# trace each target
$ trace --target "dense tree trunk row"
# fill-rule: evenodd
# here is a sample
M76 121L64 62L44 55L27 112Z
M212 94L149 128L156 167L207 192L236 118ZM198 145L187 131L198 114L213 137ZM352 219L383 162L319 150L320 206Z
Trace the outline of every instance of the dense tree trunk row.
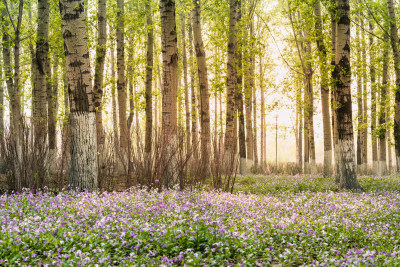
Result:
M178 185L178 166L183 154L179 150L182 146L192 165L198 161L202 181L212 175L218 153L223 153L225 173L232 174L239 162L242 175L252 170L268 170L267 128L268 54L263 46L267 44L259 25L263 19L255 10L258 6L252 1L230 0L226 49L218 48L218 59L207 58L210 43L215 41L202 27L211 23L202 21L204 9L201 1L193 1L190 11L184 2L180 3L180 22L177 26L175 0L160 0L160 25L151 0L132 7L122 0L116 2L115 17L107 21L107 2L98 0L97 29L89 31L85 3L79 0L61 1L60 10L65 59L59 49L49 45L49 34L55 34L53 11L48 0L38 0L36 35L27 47L32 61L30 73L32 89L32 142L37 160L41 150L46 154L45 160L37 163L50 171L42 176L35 185L17 177L14 186L19 191L23 186L38 187L44 185L44 176L66 171L65 167L59 170L56 159L57 149L57 129L59 84L63 83L63 95L64 120L62 124L62 153L71 155L70 164L64 155L61 163L69 165L70 185L95 191L98 186L98 174L105 171L107 153L106 146L108 123L103 117L109 105L112 116L114 148L113 154L114 176L125 176L128 187L134 183L132 173L133 159L142 146L141 122L145 122L143 147L148 166L155 166L151 160L153 153L163 153L166 169L163 178L163 186ZM356 179L352 116L350 54L350 6L348 0L337 0L334 7L325 1L301 6L295 1L284 2L294 39L287 42L296 49L295 65L287 64L295 74L293 83L296 108L294 132L296 137L296 161L304 173L317 174L315 134L314 130L316 94L314 88L318 83L321 97L324 147L324 176L335 174L339 187L345 189L361 189ZM357 163L360 173L368 173L368 145L371 141L372 173L384 175L391 166L390 129L390 110L388 44L375 36L382 31L373 17L369 18L366 31L364 13L357 10L355 21L356 42L355 71L357 86L358 125L357 130ZM2 54L0 78L4 77L10 108L10 128L16 149L15 174L22 169L24 109L30 98L23 91L26 83L20 56L25 49L23 36L24 0L19 0L18 5L11 3L12 15L7 9L7 0L2 5ZM391 41L395 72L394 138L397 167L400 157L400 138L398 132L400 121L400 57L398 45L398 33L393 1L386 0L389 35L382 39ZM226 107L222 104L224 100L223 90L214 87L213 63L224 63L226 58ZM146 11L142 24L145 34L131 34L131 19L126 16L133 9ZM91 35L96 35L93 84L91 76L89 47ZM329 31L323 17L326 11L331 13L331 56L328 51L329 43L322 37ZM4 88L0 83L0 133L4 132ZM161 49L162 61L159 65L157 45L159 25L161 28ZM211 151L211 117L214 121L215 150ZM162 130L161 152L157 152L158 129L160 121ZM214 97L214 117L210 105L210 90ZM330 82L328 56L334 69ZM106 73L108 60L111 64L111 80ZM382 71L375 62L379 60L383 53ZM141 40L147 40L142 49L135 44ZM110 44L107 46L107 29L110 29ZM33 5L29 4L29 18L34 19L31 10ZM181 139L178 124L186 135ZM335 169L332 163L332 149L335 156ZM66 77L58 79L62 70ZM146 56L137 55L144 49ZM143 96L144 105L137 99ZM157 90L161 91L161 102L158 96ZM134 67L137 62L145 67ZM110 94L110 105L105 97ZM132 131L137 135L131 139ZM318 59L313 56L317 50Z

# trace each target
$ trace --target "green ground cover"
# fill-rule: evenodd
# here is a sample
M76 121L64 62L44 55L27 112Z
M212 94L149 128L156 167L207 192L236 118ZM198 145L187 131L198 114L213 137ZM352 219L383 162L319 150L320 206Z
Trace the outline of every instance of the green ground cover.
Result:
M160 192L134 188L128 191L111 193L63 192L57 195L45 192L33 195L29 190L19 194L7 194L0 196L0 265L20 265L79 266L93 265L106 266L156 265L195 266L213 265L226 266L269 266L273 265L292 266L306 265L319 266L383 266L400 266L400 181L398 177L371 178L363 177L359 179L366 193L335 192L336 188L331 179L302 176L270 176L266 177L239 177L234 194L202 190L167 190Z

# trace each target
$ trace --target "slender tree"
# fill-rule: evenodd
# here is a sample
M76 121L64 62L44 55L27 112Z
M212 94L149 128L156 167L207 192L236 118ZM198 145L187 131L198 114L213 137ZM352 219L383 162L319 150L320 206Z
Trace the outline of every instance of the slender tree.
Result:
M324 176L330 175L332 171L332 145L331 126L329 106L329 83L327 63L327 50L323 40L322 21L321 8L320 1L317 1L315 5L314 12L316 16L316 22L315 26L316 32L316 41L319 53L319 57L321 74L321 93L322 115L323 122L324 144Z
M107 6L107 0L98 0L98 4L97 23L98 30L96 52L95 70L94 77L94 88L93 86L95 100L96 118L96 123L97 137L98 147L99 153L104 153L102 148L105 142L105 134L103 125L102 110L103 87L104 79L104 71L106 55L107 31L107 16L106 12Z
M129 148L130 144L129 139L129 135L127 119L127 96L125 70L125 26L124 0L117 0L117 25L116 29L117 55L117 92L118 110L119 128L120 134L119 143L120 147L119 154L119 164L118 168L120 173L124 173L128 169L129 155ZM129 184L129 178L127 175L127 184Z
M12 21L11 25L12 25L14 33L14 38L11 39L9 35L9 21L5 18L7 15L7 1L2 1L6 7L2 10L3 53L4 74L5 76L8 94L10 99L11 109L10 107L11 118L10 129L12 134L15 150L16 159L12 168L14 172L15 180L11 188L18 191L22 189L24 185L27 186L22 179L20 174L22 159L22 140L23 133L21 130L21 124L22 120L21 107L20 88L19 84L20 76L20 43L21 39L20 35L21 31L24 1L20 0L18 7L18 13L17 22ZM14 53L14 68L11 64L11 47L14 47L13 51ZM9 17L10 21L13 18Z
M146 5L145 3L147 16L147 40L146 63L146 72L145 91L146 109L145 107L146 118L145 141L145 152L149 154L151 153L152 141L152 136L153 120L152 116L153 108L152 103L153 99L152 94L153 67L153 24L152 17L151 0L147 0Z
M377 108L377 101L376 97L377 93L376 84L375 56L374 45L374 36L371 34L369 34L369 51L370 49L369 58L370 62L369 66L370 78L371 86L370 84L371 92L371 125L372 147L373 169L374 174L378 174L379 172L378 146L378 140L376 132ZM369 25L369 31L372 32L374 31L372 20L370 18Z
M388 60L389 52L389 44L385 41L384 43L382 61L383 61L382 70L382 84L380 90L379 116L379 125L377 128L378 132L379 144L379 170L378 175L385 175L387 171L386 152L387 135L386 124L386 116L387 104L388 96L387 98L388 90L388 72L389 64ZM383 39L389 39L388 37Z
M175 4L175 0L160 0L161 29L162 51L162 64L163 68L162 91L162 134L164 139L163 143L167 151L166 156L170 162L164 176L164 185L168 186L177 183L177 176L176 176L174 155L172 155L174 149L176 145L177 131L177 108L178 68L178 59L177 38L176 25Z
M226 97L227 101L226 108L226 120L225 141L224 145L225 155L225 166L227 170L232 170L235 150L235 134L234 130L235 104L235 92L237 92L236 60L237 36L236 38L237 20L237 14L238 0L230 0L229 25L228 42L227 75L227 90Z
M360 73L362 80L362 90L363 112L363 125L362 129L363 135L362 149L363 167L363 172L366 173L368 169L368 115L367 92L367 70L366 65L367 67L366 54L366 48L365 31L363 30L361 32L361 73ZM361 13L362 18L361 19L361 29L365 29L364 22L363 13ZM375 153L375 158L377 153L376 147L375 148L373 143L373 153ZM376 146L376 142L375 145Z
M51 174L55 174L57 168L56 163L57 155L56 132L58 97L57 99L58 85L58 56L55 52L53 55L52 74L50 72L50 66L48 66L47 71L47 97L48 129L49 151L49 168ZM50 60L47 61L50 62Z
M236 111L235 116L238 117L238 134L239 146L240 168L240 173L243 174L247 171L247 162L246 144L245 121L244 107L243 92L243 61L242 63L243 56L243 50L242 48L243 44L243 38L242 7L242 1L238 1L237 5L237 31L238 31L237 35L238 41L236 49L237 66L236 67L237 86L235 96L235 101Z
M197 119L196 98L196 93L197 95L195 84L195 69L194 65L193 46L193 33L191 23L189 23L189 46L190 68L190 75L191 97L191 119L192 125L191 123L192 144L191 148L192 150L193 156L196 160L198 157L198 151L197 146L198 142L197 131Z
M194 38L194 45L196 53L198 74L199 81L200 97L200 105L201 141L201 172L204 179L207 177L210 172L210 148L211 144L210 125L210 118L209 95L208 80L206 60L206 56L203 42L202 38L201 27L201 13L200 0L193 0L194 7L192 13L193 34Z
M38 23L37 30L36 53L35 52L36 57L34 62L35 80L32 94L33 96L33 122L35 141L34 141L36 153L44 153L47 134L47 102L46 104L47 96L47 79L46 75L48 72L48 56L49 46L48 42L49 26L49 0L38 0ZM39 186L42 186L44 176L40 175L40 179ZM37 163L39 164L46 165L43 160Z
M357 132L357 162L358 168L360 173L364 173L366 169L365 166L366 161L365 160L364 148L364 144L365 138L364 137L365 131L363 130L364 124L364 116L365 112L363 112L363 94L362 89L363 91L362 84L362 61L361 63L362 57L362 51L361 53L362 48L361 39L360 29L358 26L356 29L356 63L357 85L357 97L358 115L357 119L358 123ZM358 23L360 22L360 14L356 14Z
M387 0L387 7L390 19L390 37L393 52L393 56L395 75L395 102L394 131L395 153L396 157L397 171L398 173L400 170L400 60L399 41L397 25L396 21L396 17L393 2L393 0Z

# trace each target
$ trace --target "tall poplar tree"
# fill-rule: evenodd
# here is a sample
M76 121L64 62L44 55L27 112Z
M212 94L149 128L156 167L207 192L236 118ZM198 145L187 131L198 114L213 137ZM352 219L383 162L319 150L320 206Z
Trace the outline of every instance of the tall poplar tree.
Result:
M350 5L349 0L337 0L337 10L336 39L336 45L335 68L333 73L333 77L335 82L335 89L333 94L335 106L333 110L334 116L334 131L337 137L335 145L335 167L336 165L335 175L340 189L351 189L360 190L362 189L357 180L354 158L354 141L353 136L352 113L351 86L350 50Z
M206 60L206 56L202 37L201 28L201 13L200 0L193 0L194 7L192 13L193 34L194 38L194 45L196 53L200 93L200 109L201 139L201 172L204 179L209 175L210 169L210 148L211 144L210 125L209 91L207 69Z
M86 28L85 21L85 12L83 0L60 0L61 24L64 42L64 50L66 59L67 71L68 87L70 95L70 116L71 138L71 166L69 184L74 188L86 189L90 191L97 189L97 178L98 174L97 155L96 121L95 116L94 95L92 86Z

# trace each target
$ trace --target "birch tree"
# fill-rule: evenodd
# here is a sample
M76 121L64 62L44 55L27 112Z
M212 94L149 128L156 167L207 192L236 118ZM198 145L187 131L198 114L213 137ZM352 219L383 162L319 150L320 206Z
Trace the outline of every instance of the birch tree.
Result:
M94 94L92 86L86 28L85 23L85 12L83 0L60 0L61 24L63 35L67 69L68 86L70 94L70 116L71 138L71 167L69 180L69 184L75 188L85 189L92 191L97 189L97 177L98 173L97 156L96 121L95 115Z

